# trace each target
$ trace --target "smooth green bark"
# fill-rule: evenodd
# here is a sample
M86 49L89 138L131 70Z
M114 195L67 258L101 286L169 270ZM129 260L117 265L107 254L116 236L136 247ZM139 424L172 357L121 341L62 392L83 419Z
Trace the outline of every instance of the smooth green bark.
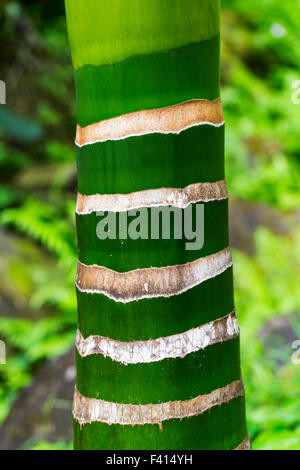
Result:
M130 2L122 0L66 0L66 7L70 40L74 66L76 70L86 64L93 65L111 64L139 54L149 54L155 52L173 49L187 44L206 40L218 34L219 30L218 1L212 0L203 0L199 1L187 0L130 0Z
M78 190L83 194L101 194L128 193L153 188L167 187L182 188L192 183L205 182L213 182L224 179L224 127L216 127L203 125L188 129L178 135L170 134L166 135L158 134L152 134L129 138L117 141L108 141L85 146L77 149L78 181Z
M121 62L99 66L85 65L75 71L75 86L78 99L77 103L78 123L82 126L122 114L139 110L163 107L187 101L199 96L203 99L213 100L219 97L219 48L220 38L218 34L210 39L199 43L191 43L169 51L154 52L147 54L134 55Z
M188 354L185 358L166 359L162 361L143 364L134 364L124 365L100 355L93 355L82 358L77 352L76 357L78 374L77 379L77 387L82 395L92 398L96 397L111 402L124 403L129 400L133 404L159 403L180 400L186 400L192 397L208 393L240 378L239 349L239 337L235 339L214 345L194 353ZM92 376L94 380L90 381L85 380L86 375ZM165 383L165 377L168 377L168 388Z

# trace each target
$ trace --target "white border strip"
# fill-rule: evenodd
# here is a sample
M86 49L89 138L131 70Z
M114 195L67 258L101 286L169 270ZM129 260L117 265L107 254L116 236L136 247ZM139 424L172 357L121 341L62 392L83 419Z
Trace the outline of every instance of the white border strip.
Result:
M146 190L134 192L127 194L102 194L84 195L78 192L76 212L79 215L84 215L99 211L107 211L116 212L127 211L143 207L173 206L179 208L186 208L189 204L202 201L207 202L218 200L227 199L228 197L226 182L225 180L210 183L209 182L192 184L182 189L178 188L163 188Z
M78 352L81 357L85 357L96 354L100 354L113 360L126 365L131 364L157 362L169 358L182 358L191 353L196 352L209 346L235 338L239 335L239 326L235 311L219 319L210 322L182 333L156 339L143 341L123 342L100 336L90 336L84 339L80 331L77 331L76 340L76 347Z
M220 97L214 101L198 99L171 106L161 108L138 111L126 114L120 116L94 123L84 127L77 126L75 144L80 147L110 140L121 140L130 137L154 133L169 134L177 134L191 127L207 124L217 127L224 125L224 119Z
M138 405L114 403L98 399L85 397L81 395L75 387L73 406L73 417L81 426L93 422L102 422L110 425L114 424L127 425L159 424L166 420L177 419L181 419L199 415L216 406L219 406L237 397L244 395L244 385L242 380L237 380L221 388L215 390L205 395L200 395L192 399L181 401L174 401L157 404L152 404Z
M92 265L88 266L78 261L78 269L75 283L77 288L80 292L95 294L103 294L115 301L125 303L146 298L167 297L180 294L207 280L217 276L232 266L232 258L230 248L228 247L219 252L182 265L178 265L159 268L151 268L139 269L123 273L116 272L107 268L96 265Z

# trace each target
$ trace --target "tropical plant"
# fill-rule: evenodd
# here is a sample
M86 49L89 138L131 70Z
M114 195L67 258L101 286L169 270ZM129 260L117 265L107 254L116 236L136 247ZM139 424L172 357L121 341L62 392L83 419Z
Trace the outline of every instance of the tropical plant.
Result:
M76 281L78 304L78 331L76 339L77 379L73 406L74 428L74 445L76 449L224 449L249 448L245 421L244 389L240 370L238 325L233 302L232 265L228 234L227 193L224 177L224 126L219 87L219 0L66 0L67 24L75 74L78 121L76 140L78 173L77 225L79 258ZM188 217L197 218L191 234L186 230ZM167 215L171 226L156 227L156 221L166 223Z

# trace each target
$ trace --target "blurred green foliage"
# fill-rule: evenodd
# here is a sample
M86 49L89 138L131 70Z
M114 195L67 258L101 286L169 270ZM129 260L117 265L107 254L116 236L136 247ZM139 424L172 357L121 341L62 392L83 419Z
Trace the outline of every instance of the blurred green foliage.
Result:
M293 82L300 79L300 0L222 0L222 96L227 124L226 159L228 187L233 198L275 208L284 221L289 216L294 222L288 234L278 235L265 226L257 228L254 234L255 252L251 257L248 248L234 251L236 305L241 327L243 373L246 386L248 426L254 449L300 449L300 404L298 398L300 382L300 366L291 362L292 349L289 336L273 339L271 322L287 318L294 336L300 339L300 230L299 226L300 180L300 143L298 132L300 105L292 104ZM18 1L3 0L0 6L0 37L7 47L0 49L1 78L7 81L7 105L0 115L0 208L0 296L5 300L0 313L0 337L8 343L8 358L6 366L0 366L0 422L6 417L19 390L30 383L39 367L47 359L61 355L73 345L76 326L76 302L74 288L76 261L76 244L74 214L76 186L76 175L73 142L76 119L72 71L66 34L63 1L30 2L28 6ZM35 443L29 440L23 448L42 449L68 449L72 446L64 441ZM27 136L24 140L6 129L16 130L19 124Z
M298 135L300 105L292 104L293 82L300 79L300 51L299 47L300 1L260 0L222 0L222 96L226 121L226 170L230 196L261 204L268 204L279 210L282 217L291 216L295 222L293 230L286 237L273 234L266 228L258 228L254 236L256 250L253 258L240 251L234 250L235 295L241 330L242 365L247 395L247 412L248 426L254 449L300 449L300 404L297 396L300 384L300 366L291 362L292 349L290 340L281 336L277 344L267 350L260 334L263 328L285 315L289 318L295 312L291 326L296 338L300 338L300 323L298 314L300 310L300 234L299 219L300 197L300 141Z
M30 442L25 444L22 450L72 450L73 448L73 443L66 443L66 442L62 440L58 440L57 442L53 443L42 441L39 442L31 445Z

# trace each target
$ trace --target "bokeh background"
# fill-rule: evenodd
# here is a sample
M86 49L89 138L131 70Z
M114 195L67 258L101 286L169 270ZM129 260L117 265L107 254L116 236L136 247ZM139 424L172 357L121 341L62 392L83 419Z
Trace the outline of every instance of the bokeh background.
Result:
M71 449L72 431L70 411L75 373L73 347L76 324L76 305L74 282L77 255L74 216L76 189L76 174L73 142L75 130L75 101L71 61L67 39L63 0L35 0L28 2L0 0L0 78L7 83L7 105L0 107L0 337L7 345L7 364L0 367L0 449ZM226 167L230 197L230 222L234 261L236 305L241 327L243 373L247 392L247 421L254 449L300 449L300 364L292 362L293 342L300 338L300 102L299 82L300 76L300 0L222 0L222 97L227 124Z

